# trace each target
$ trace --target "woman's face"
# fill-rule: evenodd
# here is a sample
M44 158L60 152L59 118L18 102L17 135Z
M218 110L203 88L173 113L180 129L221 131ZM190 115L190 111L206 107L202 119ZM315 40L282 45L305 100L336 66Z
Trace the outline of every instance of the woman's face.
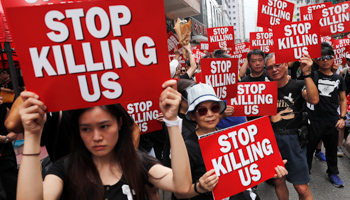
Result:
M192 120L197 122L198 128L201 129L215 129L220 120L220 107L219 110L216 112L211 111L214 110L219 103L214 101L205 101L207 102L203 102L198 105L196 110L190 114ZM202 113L197 111L202 110L204 110L207 109L207 113L203 115L200 114Z
M112 152L118 140L119 136L119 131L121 127L121 123L118 123L117 119L108 112L100 107L95 107L86 111L80 116L78 120L79 124L80 135L84 143L87 148L92 154L92 155L97 157L112 156Z

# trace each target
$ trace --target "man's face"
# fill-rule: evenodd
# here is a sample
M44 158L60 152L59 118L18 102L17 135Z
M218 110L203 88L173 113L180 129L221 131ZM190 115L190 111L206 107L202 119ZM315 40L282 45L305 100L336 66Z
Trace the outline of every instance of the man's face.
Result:
M315 59L318 66L323 69L330 69L332 67L334 60L334 56L332 55L323 55L319 58Z
M6 72L1 72L0 77L1 79L5 81L9 79L9 74Z
M182 67L180 72L182 76L183 75L187 72L185 71L187 71L185 67Z
M258 73L262 72L262 71L264 67L264 60L263 56L259 54L257 55L252 54L250 58L249 65L250 66L252 71L256 73Z
M287 74L288 70L288 66L286 63L280 64L275 65L275 56L273 56L273 57L267 60L266 63L266 72L269 77L274 81L277 81L283 79Z

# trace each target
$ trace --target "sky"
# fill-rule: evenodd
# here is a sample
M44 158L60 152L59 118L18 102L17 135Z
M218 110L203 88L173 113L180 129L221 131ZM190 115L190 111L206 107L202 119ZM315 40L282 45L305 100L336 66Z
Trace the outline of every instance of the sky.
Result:
M250 32L254 32L256 31L257 17L257 12L258 0L243 0L244 2L244 21L246 29L245 36L245 38L249 38L249 34Z

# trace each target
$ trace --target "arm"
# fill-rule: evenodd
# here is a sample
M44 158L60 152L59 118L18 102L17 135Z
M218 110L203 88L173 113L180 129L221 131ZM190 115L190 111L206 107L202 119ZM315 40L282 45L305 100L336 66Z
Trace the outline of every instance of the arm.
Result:
M29 92L21 92L21 98L23 98L23 104L19 108L19 113L25 132L25 140L24 144L22 157L21 166L19 170L17 192L17 199L43 199L44 195L43 186L40 163L40 143L40 139L45 121L46 121L46 112L45 114L46 107L44 103L40 101L38 96L33 93ZM51 184L52 187L51 190L56 190L63 189L57 181L55 184ZM45 194L45 197L50 197L50 199L58 199L60 196L51 196L49 194ZM62 191L56 191L56 195Z
M308 78L304 78L306 88L302 93L303 98L309 103L312 104L317 104L319 101L319 95L318 90L311 77L306 77ZM311 74L311 67L313 63L313 62L309 55L305 55L304 53L304 55L300 60L300 66L302 69L304 77Z
M340 97L339 101L340 109L340 116L346 116L347 104L346 95L345 91L340 91L339 97ZM343 128L345 125L345 120L343 119L339 119L335 127L338 128Z
M242 66L239 71L239 77L241 78L245 77L246 72L248 67L248 61L246 58Z
M149 171L149 181L158 188L172 192L188 193L191 188L191 184L192 184L190 167L189 160L186 147L179 126L168 126L169 137L170 141L171 149L171 158L172 169L163 166L158 164L154 165ZM177 84L175 80L171 80L166 82L162 85L164 89L165 88L160 97L160 109L163 114L165 120L171 121L175 121L178 119L177 114L180 102L181 102L181 95L176 89L176 84Z
M12 106L9 114L6 120L5 121L5 125L8 130L8 131L17 133L23 133L23 128L20 115L19 114L19 108L23 103L23 99L20 97L18 97L15 101Z
M192 77L194 73L197 68L197 66L193 55L191 50L191 46L190 43L187 45L182 47L189 53L190 64L190 68L189 68L186 73L188 74L189 78L193 78Z

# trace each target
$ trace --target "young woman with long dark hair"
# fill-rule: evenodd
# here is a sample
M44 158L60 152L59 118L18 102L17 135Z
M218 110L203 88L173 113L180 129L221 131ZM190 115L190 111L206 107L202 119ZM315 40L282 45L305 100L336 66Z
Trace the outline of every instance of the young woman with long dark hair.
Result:
M43 182L40 171L40 138L46 117L45 113L46 107L36 94L24 91L21 95L24 101L19 110L25 133L25 141L19 175L17 195L18 199L58 199L62 197L66 199L136 199L145 200L150 198L145 185L153 185L164 190L180 193L188 193L192 188L189 161L186 149L180 130L181 120L176 116L181 98L181 94L176 91L176 81L172 80L164 83L162 88L165 88L160 97L160 107L168 127L172 150L172 169L162 166L150 157L136 151L132 139L129 118L120 105L108 105L76 110L72 116L72 123L74 132L72 144L72 151L70 155L55 162Z

